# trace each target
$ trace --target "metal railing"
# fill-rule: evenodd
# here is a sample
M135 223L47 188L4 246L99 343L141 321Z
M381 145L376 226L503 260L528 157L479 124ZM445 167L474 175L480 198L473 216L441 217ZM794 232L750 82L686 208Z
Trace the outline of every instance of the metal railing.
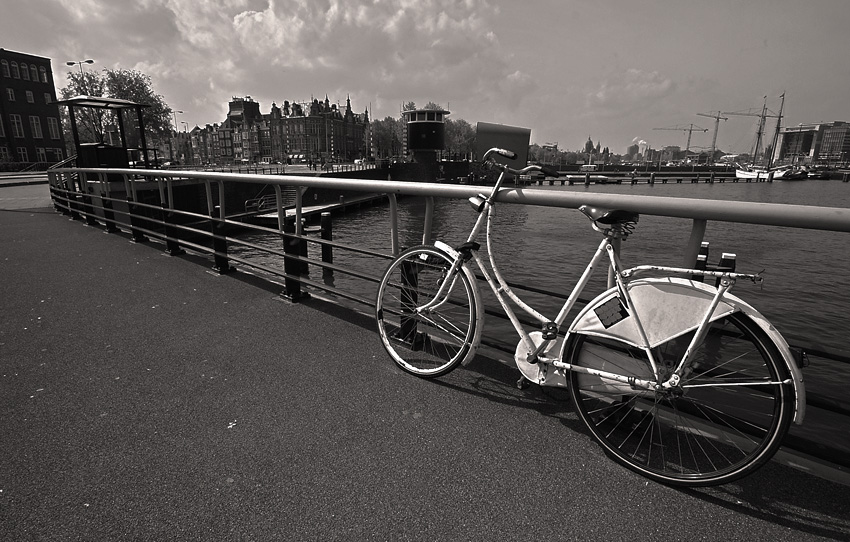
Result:
M283 279L285 295L295 301L305 295L302 286L324 291L343 299L374 307L374 300L309 277L307 267L312 266L373 283L380 282L378 275L334 264L332 254L334 250L352 251L385 261L398 252L398 196L426 197L423 242L430 242L435 197L467 199L487 189L478 186L452 185L397 181L366 180L308 176L280 176L163 170L63 168L49 171L50 191L57 210L92 224L103 223L108 231L128 230L137 242L152 237L164 242L169 253L177 254L186 249L213 255L216 270L224 274L231 269L230 262L235 262ZM643 214L692 220L690 236L684 249L683 266L693 268L709 221L717 221L841 232L850 232L850 209L795 205L544 190L531 188L506 188L497 195L497 202L573 209L585 204L633 211ZM302 195L307 188L352 191L387 195L390 213L389 252L378 252L334 242L323 226L321 239L305 235L303 218L310 210L305 207ZM225 186L230 183L245 183L271 186L275 193L263 201L273 203L271 210L263 204L263 211L277 212L276 228L245 223L245 201L226 203ZM850 354L823 347L809 339L795 342L794 348L802 358L804 353L840 363L850 363ZM206 208L191 210L175 208L174 190L188 183L203 191ZM280 236L283 242L279 250L227 235L228 229L236 227ZM227 248L235 245L254 249L283 259L283 270L232 254ZM809 392L809 405L847 416L850 410L839 401ZM321 245L322 259L308 258L307 243ZM512 287L555 297L559 294L511 283ZM491 340L483 344L511 353L514 347ZM831 461L850 466L850 459L839 460L830 456Z

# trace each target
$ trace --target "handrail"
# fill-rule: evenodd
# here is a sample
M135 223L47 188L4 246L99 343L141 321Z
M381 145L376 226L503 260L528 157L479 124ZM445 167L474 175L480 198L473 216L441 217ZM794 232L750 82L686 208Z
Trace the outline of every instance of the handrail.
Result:
M531 188L505 188L499 192L496 201L500 202L575 209L582 205L596 205L633 211L643 214L699 220L709 220L843 232L850 232L850 209L789 204L765 203L670 197L593 193L557 192ZM455 185L401 181L389 181L289 175L268 175L207 172L100 168L65 168L53 170L58 173L80 172L220 181L318 187L415 196L431 196L463 199L478 195L481 186Z

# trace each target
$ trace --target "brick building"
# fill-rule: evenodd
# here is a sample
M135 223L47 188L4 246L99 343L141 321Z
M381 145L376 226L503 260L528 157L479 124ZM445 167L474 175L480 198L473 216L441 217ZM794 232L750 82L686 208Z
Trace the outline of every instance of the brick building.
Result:
M23 163L55 163L65 158L65 147L59 109L56 103L56 94L50 59L33 55L0 49L0 164L12 162Z
M323 102L316 100L304 103L284 101L283 107L272 104L269 114L261 114L259 103L249 97L233 97L230 103L227 118L220 124L207 125L203 128L196 127L189 133L194 164L214 164L223 165L247 163L300 161L327 162L347 162L370 156L370 125L367 113L353 114L349 98L344 109L330 103L327 96Z

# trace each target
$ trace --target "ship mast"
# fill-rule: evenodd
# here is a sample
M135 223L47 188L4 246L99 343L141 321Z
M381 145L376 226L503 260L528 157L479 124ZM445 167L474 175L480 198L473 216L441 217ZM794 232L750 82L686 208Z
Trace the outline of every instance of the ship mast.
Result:
M766 120L767 117L778 117L777 131L774 140L774 147L778 137L779 123L781 123L782 112L782 108L781 106L779 115L768 114L768 110L766 105L767 99L765 95L763 107L761 113L743 112L723 112L722 114L727 115L750 116L759 117L758 129L756 142L753 150L752 157L753 164L755 164L759 150L761 146ZM784 106L784 92L782 95L782 106Z
M771 147L771 155L768 162L768 168L772 167L773 163L773 157L777 155L777 151L776 146L778 142L778 139L781 126L783 110L784 106L785 92L781 96L781 102L779 112L777 116L777 121L773 139Z

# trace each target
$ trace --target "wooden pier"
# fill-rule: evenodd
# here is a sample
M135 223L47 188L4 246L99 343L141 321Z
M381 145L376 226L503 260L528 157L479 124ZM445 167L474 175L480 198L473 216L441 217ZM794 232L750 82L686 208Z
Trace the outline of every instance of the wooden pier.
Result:
M528 186L538 185L543 186L547 185L552 186L579 185L628 184L632 185L643 184L653 185L658 184L709 184L729 182L733 183L744 182L770 182L774 180L767 177L759 179L740 179L733 175L722 175L713 173L707 174L685 175L679 174L675 175L661 175L653 172L648 174L636 175L601 175L597 174L567 175L558 178L524 175L517 179L516 184Z
M324 213L339 214L365 206L373 205L387 199L387 194L368 194L356 197L346 196L340 196L338 202L302 206L301 217L308 222L315 222ZM279 222L278 211L262 212L245 217L243 221L253 224L277 229ZM296 206L292 205L285 209L286 219L294 219L296 212Z

